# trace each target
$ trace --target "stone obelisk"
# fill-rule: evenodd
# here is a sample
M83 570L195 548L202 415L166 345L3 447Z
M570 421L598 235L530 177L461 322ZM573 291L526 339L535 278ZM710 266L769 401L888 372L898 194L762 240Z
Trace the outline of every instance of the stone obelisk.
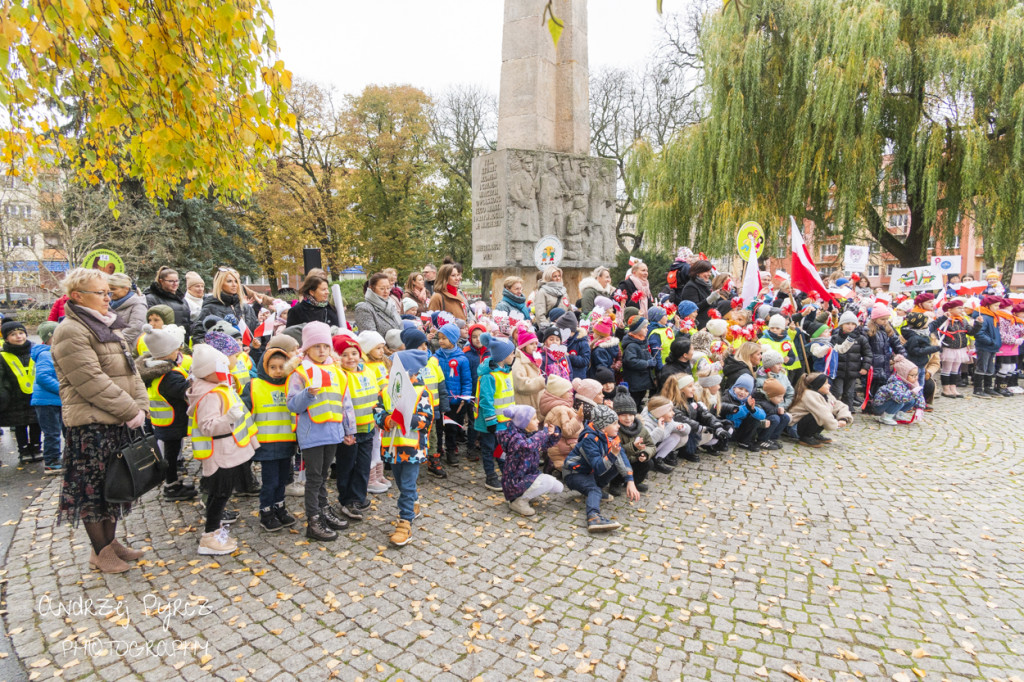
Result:
M615 174L614 161L590 157L589 89L586 0L555 0L555 14L565 26L556 47L543 19L546 0L505 0L497 150L473 160L473 267L490 273L495 300L500 295L501 281L510 274L523 277L527 292L535 288L538 258L536 245L560 244L563 276L571 297L576 298L576 284L597 265L611 265L614 259Z

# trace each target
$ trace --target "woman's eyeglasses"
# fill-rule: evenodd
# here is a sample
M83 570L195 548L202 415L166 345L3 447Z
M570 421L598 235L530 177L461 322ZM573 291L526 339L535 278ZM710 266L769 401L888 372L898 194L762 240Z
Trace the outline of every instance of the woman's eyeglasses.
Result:
M111 298L111 291L99 291L79 290L79 293L88 294L92 294L100 296L104 298Z

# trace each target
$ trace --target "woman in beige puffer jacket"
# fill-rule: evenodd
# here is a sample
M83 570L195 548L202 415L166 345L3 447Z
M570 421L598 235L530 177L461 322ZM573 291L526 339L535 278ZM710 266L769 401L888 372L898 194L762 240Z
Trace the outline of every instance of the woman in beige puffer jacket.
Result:
M129 428L137 429L145 425L149 404L145 388L123 335L125 325L109 307L109 289L106 273L78 268L68 273L63 283L69 298L65 310L65 317L52 336L52 357L59 382L66 441L63 466L64 476L58 518L74 525L83 522L92 546L91 565L105 572L125 572L131 567L125 562L140 559L142 552L124 547L115 538L117 520L130 511L130 505L109 504L103 494L107 463L131 441Z

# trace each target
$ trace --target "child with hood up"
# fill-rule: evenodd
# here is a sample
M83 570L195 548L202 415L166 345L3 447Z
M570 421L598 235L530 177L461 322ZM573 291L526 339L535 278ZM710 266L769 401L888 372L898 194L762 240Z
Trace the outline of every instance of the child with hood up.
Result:
M763 449L760 435L767 430L770 424L767 420L765 411L757 404L753 395L754 385L753 375L743 374L738 377L736 381L725 393L722 398L722 415L733 423L734 429L732 440L739 447L752 451Z
M583 426L579 413L573 406L574 400L572 384L559 376L549 376L545 390L541 393L538 417L546 425L558 427L560 431L560 439L547 450L547 458L542 458L544 473L552 474L560 470L565 458L574 446Z
M42 343L33 345L31 354L35 364L35 374L32 391L31 404L36 413L42 434L44 469L45 474L55 475L62 472L61 455L61 442L63 423L58 381L49 345L58 323L46 321L40 324L37 331Z
M556 319L555 325L559 330L563 343L567 349L568 359L571 371L570 380L577 378L583 379L588 377L591 363L591 349L586 330L580 328L576 315L571 311L567 311Z
M613 372L613 374L621 368L621 350L618 338L614 334L614 327L611 320L605 318L599 320L593 325L592 334L592 339L590 343L591 355L591 361L589 373L589 378L595 378L595 374L598 369L603 367Z
M28 460L37 461L42 455L41 432L36 413L31 404L34 376L33 343L29 341L26 328L20 321L8 320L2 323L3 356L0 360L0 426L12 427L16 437L20 462Z
M556 444L560 437L557 427L549 425L540 430L537 412L533 407L524 405L504 408L503 415L507 418L506 427L497 437L503 451L503 461L502 490L511 510L524 516L533 516L535 512L529 501L541 495L550 493L557 494L563 491L563 484L553 477L540 471L541 454Z
M261 463L261 489L259 499L259 521L262 528L270 533L295 525L296 519L285 508L285 491L293 476L292 460L296 452L296 437L292 429L295 416L287 407L287 390L289 354L283 349L275 347L266 349L257 368L257 376L244 387L241 398L252 415L257 428L257 440L261 445L252 459Z

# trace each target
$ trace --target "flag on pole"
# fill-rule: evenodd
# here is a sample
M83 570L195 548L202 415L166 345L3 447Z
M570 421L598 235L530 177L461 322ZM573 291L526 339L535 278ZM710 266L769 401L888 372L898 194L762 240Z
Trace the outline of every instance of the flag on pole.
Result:
M816 293L824 300L834 300L833 296L826 289L821 279L816 266L804 242L794 217L791 215L791 245L792 253L791 278L792 286L808 294Z
M748 261L746 266L742 288L740 296L741 302L741 306L745 307L754 302L761 290L760 272L757 260L756 249L751 245L749 252Z
M274 324L276 320L276 312L271 311L269 315L258 325L254 333L254 336L261 338L265 336L272 335Z
M339 325L343 330L348 328L346 320L344 304L339 283L335 283L331 288L333 301L339 320Z

